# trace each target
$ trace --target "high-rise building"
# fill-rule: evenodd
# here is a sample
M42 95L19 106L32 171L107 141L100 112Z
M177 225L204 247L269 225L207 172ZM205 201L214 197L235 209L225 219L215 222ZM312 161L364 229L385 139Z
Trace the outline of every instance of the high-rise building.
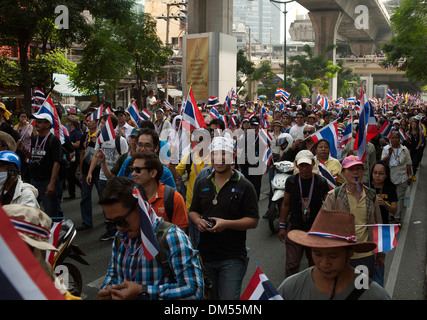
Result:
M282 16L281 11L274 5L270 2L265 0L255 0L251 1L245 0L234 0L233 7L233 30L240 29L243 25L247 32L247 27L251 28L251 37L252 43L267 44L279 44L281 42L281 23L280 23Z

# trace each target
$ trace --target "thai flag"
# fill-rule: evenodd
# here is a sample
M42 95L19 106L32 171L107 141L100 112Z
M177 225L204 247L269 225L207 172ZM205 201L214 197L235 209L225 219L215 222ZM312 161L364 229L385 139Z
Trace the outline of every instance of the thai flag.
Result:
M350 121L347 125L344 132L340 143L339 148L343 148L347 143L351 141L352 135L352 122Z
M224 122L225 126L225 129L228 129L228 123L227 116L225 115L221 115L220 117L219 115L219 119L220 119Z
M326 111L330 108L330 104L328 98L326 97L322 97L321 104L322 108Z
M367 103L369 111L367 113L368 117L366 123L367 123L366 132L367 136L366 139L366 143L367 143L379 133L376 121L373 104L368 100L367 102L365 99L365 108Z
M358 132L357 133L354 144L354 150L357 151L357 155L363 163L366 157L367 143L367 136L366 132L367 126L367 114L369 111L369 102L367 98L366 94L362 88L361 94L360 105L362 108L359 118Z
M237 95L233 87L231 90L231 94L230 97L231 95L231 100L237 100Z
M284 300L278 293L270 281L258 265L256 270L247 287L242 295L239 300Z
M337 180L336 182L337 177L336 177L328 170L326 166L322 160L319 160L319 164L318 166L320 175L326 179L331 190L335 188L337 184Z
M60 293L34 256L26 243L22 240L10 219L1 206L0 209L0 255L1 259L0 266L0 300L64 300L64 296Z
M58 115L57 111L50 96L48 96L42 105L37 114L47 113L48 114L52 117L53 121L52 129L51 130L55 136L56 136L60 139L61 145L65 143L65 138L61 122Z
M403 128L399 128L398 133L399 131L400 142L402 143L406 141L406 136L404 131Z
M219 118L220 116L216 108L214 107L212 107L209 114L213 119Z
M140 121L144 119L140 116L136 103L135 102L128 106L129 107L125 110L130 114L131 119L139 126Z
M50 237L49 242L55 247L57 247L59 238L59 236L63 222L64 221L61 221L57 222L53 222L52 226L50 230ZM49 263L49 264L53 265L54 259L56 255L56 251L47 250L46 253L46 259Z
M140 113L141 118L144 120L149 120L151 116L151 112L150 114L144 107L143 109Z
M153 225L157 216L155 214L150 204L147 203L142 197L138 189L139 188L134 187L133 192L133 196L138 200L140 220L140 225L141 241L145 258L150 261L157 255L160 250L160 247L155 234L153 227Z
M111 119L111 117L108 117L102 130L98 138L98 143L100 144L103 142L116 139L116 135Z
M388 139L390 139L392 132L392 125L390 121L388 120L386 120L379 130L380 134L384 137Z
M347 99L347 102L350 103L355 103L356 102L356 98L355 97L351 97Z
M394 102L398 101L397 100L396 97L395 97L390 89L388 89L386 97L393 101Z
M237 126L237 119L235 115L233 115L232 117L231 115L230 122L230 126Z
M230 93L226 96L224 104L226 109L227 113L230 113L232 108L232 101Z
M164 107L165 105L166 109L172 112L173 111L173 107L166 99L164 102Z
M272 140L272 138L271 136L266 129L260 129L259 132L258 136L260 141L263 142L264 145L268 147L270 144Z
M268 165L273 158L273 155L270 148L267 146L264 151L263 155L262 160L265 165Z
M97 109L93 111L88 120L89 121L93 121L101 119L101 118L103 115L103 104L101 104Z
M386 252L391 250L398 245L396 238L396 235L399 231L399 225L395 224L378 224L373 226L373 242L377 244L377 248L372 251L375 253L382 252Z
M217 105L218 105L222 104L220 103L218 97L214 96L209 96L207 104L207 107L213 107Z
M268 116L268 112L265 106L263 104L261 108L261 113L260 117L261 125L262 125L261 127L266 129L267 127L268 129L268 121L266 119Z
M335 120L335 121L327 125L327 126L316 132L310 136L316 144L316 142L321 139L327 139L330 145L330 153L333 158L337 158L338 139L338 135L337 120Z
M36 88L33 92L33 94L31 98L32 102L32 106L34 109L35 110L39 110L41 106L44 102L46 100L46 96L45 95L40 89Z
M183 114L183 126L186 130L191 132L192 131L203 127L207 127L205 122L203 116L198 108L196 101L193 94L192 88L190 88L185 106L185 108Z
M310 99L308 98L302 98L302 101L306 103L309 103Z

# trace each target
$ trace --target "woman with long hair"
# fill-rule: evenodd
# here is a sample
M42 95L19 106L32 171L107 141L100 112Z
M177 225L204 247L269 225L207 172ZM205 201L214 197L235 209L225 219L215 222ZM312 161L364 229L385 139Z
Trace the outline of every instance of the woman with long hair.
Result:
M416 173L420 160L420 153L419 151L423 142L422 133L420 129L419 124L417 120L412 117L409 121L409 130L407 131L406 138L408 143L407 146L410 152L411 157L412 161L413 178L414 182Z

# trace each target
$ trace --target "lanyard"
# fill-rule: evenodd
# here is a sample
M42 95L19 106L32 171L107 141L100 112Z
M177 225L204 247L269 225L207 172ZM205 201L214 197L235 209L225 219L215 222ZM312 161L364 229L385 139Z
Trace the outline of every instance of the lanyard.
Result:
M38 144L39 140L39 136L37 136L35 144L35 149L34 154L36 155L40 152L44 150L46 142L48 138L51 133L52 132L48 132L48 133L45 137L40 144L40 145Z
M198 173L197 167L195 163L197 161L193 161L193 166L197 177L199 173L199 171ZM207 164L203 162L204 164L203 168L202 169L206 167ZM190 156L191 158L191 153ZM195 158L194 160L196 160Z
M298 176L299 181L300 195L300 196L302 204L304 207L304 217L307 213L307 211L309 207L312 197L314 186L314 174L313 174L309 193L309 197L307 205L305 205L305 203L303 199L303 194L302 189L301 178L302 177Z

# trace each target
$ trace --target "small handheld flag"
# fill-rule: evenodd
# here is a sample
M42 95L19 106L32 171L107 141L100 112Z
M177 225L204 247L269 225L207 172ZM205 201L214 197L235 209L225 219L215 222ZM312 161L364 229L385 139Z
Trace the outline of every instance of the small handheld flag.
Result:
M279 294L270 281L258 265L256 270L247 287L242 295L239 300L284 300Z

